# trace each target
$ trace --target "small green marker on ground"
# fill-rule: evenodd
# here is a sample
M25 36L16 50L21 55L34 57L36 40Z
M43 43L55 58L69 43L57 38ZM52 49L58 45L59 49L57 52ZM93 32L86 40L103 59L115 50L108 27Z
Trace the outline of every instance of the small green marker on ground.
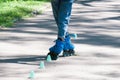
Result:
M77 35L78 34L74 33L74 38L77 39Z
M41 69L45 69L44 61L41 61L39 67Z
M51 59L51 56L49 54L47 57L47 62L53 61Z
M35 77L35 72L33 71L31 71L29 75L30 80L31 79L34 79Z
M77 34L75 32L74 34L70 34L70 37L74 37L72 38L77 39Z

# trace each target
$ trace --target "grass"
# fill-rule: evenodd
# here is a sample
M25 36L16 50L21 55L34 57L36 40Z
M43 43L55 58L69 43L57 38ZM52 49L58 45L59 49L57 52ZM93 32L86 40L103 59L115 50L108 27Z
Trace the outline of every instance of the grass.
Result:
M0 26L5 27L9 27L13 25L14 23L15 22L25 17L29 17L34 15L32 13L35 11L37 11L37 14L41 14L42 12L42 8L46 6L44 5L48 2L40 1L14 1L10 2L5 2L7 3L4 2L0 3Z

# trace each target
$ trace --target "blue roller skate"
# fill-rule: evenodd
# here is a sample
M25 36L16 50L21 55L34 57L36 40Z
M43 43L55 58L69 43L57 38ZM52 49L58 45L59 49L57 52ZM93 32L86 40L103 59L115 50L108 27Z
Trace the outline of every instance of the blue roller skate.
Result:
M63 51L64 45L64 41L63 41L59 39L57 39L56 42L56 44L48 50L50 51L47 55L47 56L50 55L52 60L57 60L59 56L59 54Z
M75 53L74 48L75 48L71 41L70 36L68 34L65 38L65 42L63 52L63 57L75 55Z

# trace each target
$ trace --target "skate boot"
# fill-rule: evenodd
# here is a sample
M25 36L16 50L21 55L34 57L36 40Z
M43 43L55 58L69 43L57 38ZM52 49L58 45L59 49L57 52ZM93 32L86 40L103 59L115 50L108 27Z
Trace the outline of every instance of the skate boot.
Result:
M70 36L68 34L65 38L65 42L63 52L63 57L70 56L71 56L75 54L74 48L75 48L71 41Z
M60 40L61 39L57 39L56 42L56 44L48 50L50 51L47 55L47 56L50 55L52 60L57 60L59 56L59 55L63 50L64 45L64 41Z

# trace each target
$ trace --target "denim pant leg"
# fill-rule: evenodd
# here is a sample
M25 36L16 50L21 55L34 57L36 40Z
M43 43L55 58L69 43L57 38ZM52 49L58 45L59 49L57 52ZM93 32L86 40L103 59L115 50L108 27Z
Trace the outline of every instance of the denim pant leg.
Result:
M70 18L72 8L73 0L54 0L50 1L52 2L52 7L54 16L58 27L58 37L63 38L65 38L65 36L68 31L68 26Z
M51 2L53 14L54 17L57 25L58 27L58 14L60 3L59 5L60 1L61 0L51 0Z

